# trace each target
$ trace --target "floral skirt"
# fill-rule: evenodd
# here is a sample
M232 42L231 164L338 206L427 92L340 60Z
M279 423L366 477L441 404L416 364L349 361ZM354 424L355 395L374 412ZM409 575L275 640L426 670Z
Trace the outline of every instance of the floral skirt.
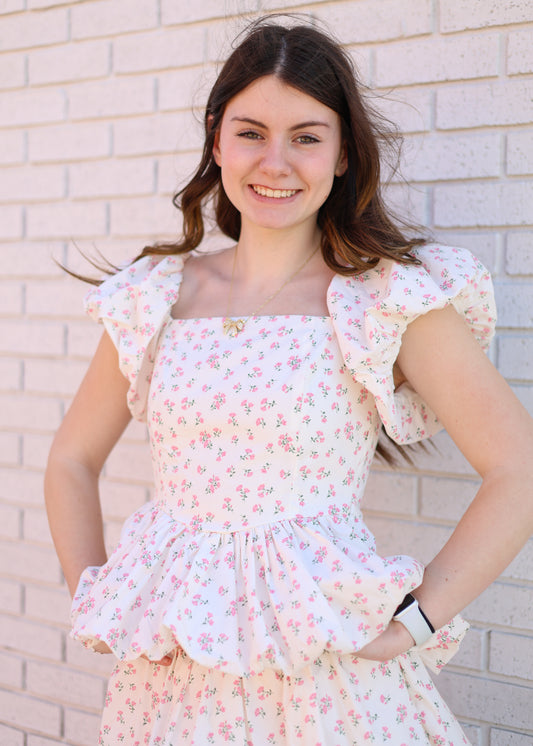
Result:
M171 666L165 667L141 659L117 664L110 679L99 739L100 746L115 746L122 743L134 746L169 746L219 744L233 744L237 746L355 746L365 744L456 746L469 743L458 723L439 694L417 652L414 649L386 663L365 660L353 655L336 656L326 652L307 667L290 676L274 670L243 678L199 665L182 651L176 654Z

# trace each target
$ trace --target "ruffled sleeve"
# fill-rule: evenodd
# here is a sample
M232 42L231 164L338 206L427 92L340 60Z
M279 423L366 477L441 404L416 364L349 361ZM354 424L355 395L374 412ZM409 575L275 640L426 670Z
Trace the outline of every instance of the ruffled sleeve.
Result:
M144 420L149 386L151 380L158 339L161 331L170 318L171 309L178 296L184 261L181 256L172 255L164 258L153 256L144 257L106 280L99 286L89 292L85 300L85 308L91 318L103 324L118 351L120 370L130 383L127 400L130 411L136 419Z
M345 363L352 376L374 396L379 415L389 436L400 444L412 443L434 435L442 426L434 413L407 382L395 389L393 378L393 366L399 352L402 336L409 323L426 312L443 308L450 304L464 317L472 332L484 349L488 348L495 330L496 314L491 278L485 267L466 250L429 244L415 251L421 265L404 265L384 259L373 269L352 277L335 275L328 292L328 305Z

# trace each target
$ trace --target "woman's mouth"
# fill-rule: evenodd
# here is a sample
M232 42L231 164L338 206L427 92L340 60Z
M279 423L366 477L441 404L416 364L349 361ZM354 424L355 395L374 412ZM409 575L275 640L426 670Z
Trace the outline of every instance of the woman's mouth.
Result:
M251 185L252 190L257 194L261 196L271 198L278 199L291 197L295 195L299 190L295 189L273 189L257 185Z

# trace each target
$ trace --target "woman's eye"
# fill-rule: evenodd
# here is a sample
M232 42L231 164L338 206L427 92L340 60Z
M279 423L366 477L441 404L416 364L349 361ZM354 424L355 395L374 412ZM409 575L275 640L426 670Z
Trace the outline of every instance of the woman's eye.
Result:
M318 138L308 135L301 135L296 138L299 143L304 144L314 144L319 142Z
M245 131L237 133L239 137L242 137L248 139L260 139L261 135L258 133L254 131L250 130Z

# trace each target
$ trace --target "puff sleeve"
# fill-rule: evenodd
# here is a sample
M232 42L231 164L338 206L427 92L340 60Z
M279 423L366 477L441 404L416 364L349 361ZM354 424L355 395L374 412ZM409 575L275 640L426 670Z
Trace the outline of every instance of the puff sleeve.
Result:
M127 400L130 411L135 419L146 420L146 405L159 335L169 319L172 306L177 300L184 261L181 256L172 255L162 259L158 256L146 256L108 278L99 286L91 290L85 298L85 308L90 318L103 324L118 351L120 369L129 382Z
M401 444L413 443L433 435L442 428L435 414L407 382L394 389L393 366L399 352L402 336L408 324L422 314L451 305L463 316L479 343L486 351L494 334L496 315L491 277L485 267L466 250L429 244L414 251L421 265L405 265L384 259L375 267L359 275L349 277L335 275L328 292L328 306L346 366L354 378L374 396L378 412L389 437Z

